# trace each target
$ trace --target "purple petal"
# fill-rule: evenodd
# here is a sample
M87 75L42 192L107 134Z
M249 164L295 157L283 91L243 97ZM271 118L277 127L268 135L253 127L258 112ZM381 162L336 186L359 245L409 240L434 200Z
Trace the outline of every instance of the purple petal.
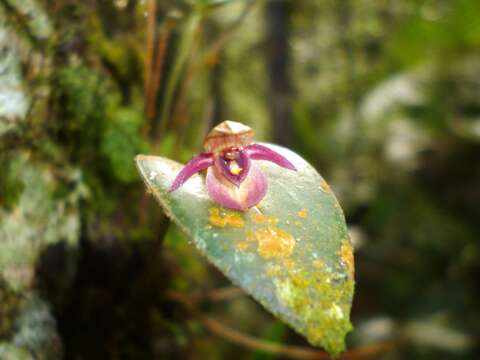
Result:
M252 164L248 175L239 187L233 184L220 173L216 167L208 168L206 181L208 194L214 201L225 207L237 210L243 211L258 204L262 200L266 193L267 189L267 182L265 176L258 167Z
M213 155L209 153L203 153L198 155L193 158L184 166L176 177L171 186L169 192L174 191L184 184L188 179L196 173L205 169L213 165L214 163Z
M239 151L237 157L235 161L241 170L237 175L233 174L230 169L229 161L225 159L221 156L217 156L215 159L215 163L218 169L224 177L237 187L244 181L248 174L250 169L251 163L250 159L244 151Z
M296 167L288 160L282 155L276 152L265 146L258 144L252 144L247 146L244 150L248 155L251 159L258 160L266 160L274 163L282 167L292 170L297 171Z

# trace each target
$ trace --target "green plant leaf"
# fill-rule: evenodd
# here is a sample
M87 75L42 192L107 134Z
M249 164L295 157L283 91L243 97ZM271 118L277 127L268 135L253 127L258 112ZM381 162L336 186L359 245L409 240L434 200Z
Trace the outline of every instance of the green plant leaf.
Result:
M333 355L344 351L344 337L352 328L349 317L354 288L354 270L352 248L348 235L342 210L328 185L312 166L295 153L277 146L265 144L286 157L297 167L297 172L287 170L265 161L256 161L267 177L269 189L265 198L255 207L245 212L239 212L226 209L211 201L206 191L204 177L197 174L175 192L166 192L183 165L166 158L140 155L136 157L136 162L149 191L153 193L166 212L192 239L197 248L233 282L250 294L267 309L306 337L312 345L321 346Z

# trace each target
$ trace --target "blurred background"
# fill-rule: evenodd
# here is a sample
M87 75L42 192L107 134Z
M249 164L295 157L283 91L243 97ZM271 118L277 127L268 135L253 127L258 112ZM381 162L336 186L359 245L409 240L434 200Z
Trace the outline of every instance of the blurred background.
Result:
M258 140L275 142L293 149L311 162L330 183L344 209L355 249L357 282L352 314L355 329L348 338L351 359L480 359L480 241L480 2L476 0L266 0L262 1L194 0L189 1L121 0L1 0L0 5L0 359L238 359L259 360L287 358L238 343L241 336L308 348L308 344L231 284L201 256L174 224L170 224L144 187L132 160L137 153L157 154L185 162L201 150L202 138L213 125L229 118L252 126ZM201 320L204 315L216 320L213 326Z

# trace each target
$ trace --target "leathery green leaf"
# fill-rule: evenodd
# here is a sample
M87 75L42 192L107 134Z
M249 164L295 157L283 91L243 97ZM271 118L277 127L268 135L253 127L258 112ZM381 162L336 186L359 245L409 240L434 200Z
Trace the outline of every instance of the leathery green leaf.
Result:
M149 190L161 204L168 216L190 236L198 249L234 283L241 287L271 312L307 338L311 344L322 347L333 355L343 352L345 335L352 329L350 322L350 310L354 289L354 259L343 213L329 186L313 167L292 151L273 145L265 144L286 157L297 167L297 172L287 170L265 161L256 161L268 179L268 191L266 197L255 207L243 212L233 211L222 207L212 201L207 194L204 177L198 174L189 179L178 191L167 193L168 188L183 165L166 158L140 155L136 157L137 166Z

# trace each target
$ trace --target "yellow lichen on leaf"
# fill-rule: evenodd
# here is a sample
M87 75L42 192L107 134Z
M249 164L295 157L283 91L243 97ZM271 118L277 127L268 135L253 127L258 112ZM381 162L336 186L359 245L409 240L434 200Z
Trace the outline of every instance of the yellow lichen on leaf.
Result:
M345 265L350 277L353 278L354 274L354 262L353 249L351 244L349 240L345 238L342 242L342 243L341 247L338 253L342 260L342 263Z
M258 243L258 248L257 250L260 255L265 258L280 257L284 257L289 256L292 252L294 248L295 244L295 239L292 235L281 229L277 227L272 226L270 227L261 228L255 231L255 238Z
M238 250L243 251L247 251L250 246L252 244L246 241L242 241L237 244L237 246Z
M241 216L241 215L235 212L214 207L209 209L209 223L217 227L224 227L229 225L233 227L242 228L245 224L245 222Z
M304 208L298 212L297 215L302 218L307 218L308 214L308 209Z
M265 215L260 213L251 213L250 216L251 220L256 224L263 224L268 223L274 225L278 224L279 220L277 217L269 215Z
M311 343L322 346L333 354L337 354L344 350L344 334L351 330L348 314L350 309L344 302L346 291L352 291L353 281L350 279L343 283L337 283L332 281L334 275L321 260L313 260L318 270L313 272L299 272L287 269L283 276L275 281L276 289L276 294L280 302L293 310L303 318L307 320L303 330ZM310 295L311 289L315 289L317 293L322 294L321 298L313 300Z
M243 219L239 214L232 212L231 212L226 216L227 218L227 224L228 224L233 227L237 227L239 228L243 227L245 223Z
M225 227L226 225L226 221L225 217L220 215L220 209L218 208L210 208L209 211L209 220L210 224L211 224L218 227Z

